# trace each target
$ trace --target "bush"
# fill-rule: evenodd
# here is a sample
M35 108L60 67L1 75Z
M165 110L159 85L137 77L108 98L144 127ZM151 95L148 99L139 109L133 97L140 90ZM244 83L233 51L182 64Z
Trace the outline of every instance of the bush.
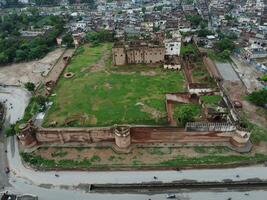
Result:
M262 106L263 107L266 103L267 105L267 90L262 89L262 90L255 91L251 93L248 97L248 100L254 104L258 106Z
M215 44L215 45L220 52L222 52L226 50L229 50L231 52L234 50L235 46L234 42L230 39L228 38L224 38L222 39L216 43Z
M221 52L217 55L221 58L224 59L228 59L230 57L231 51L229 50L225 50Z
M267 74L265 74L261 76L260 79L261 80L267 82Z
M16 134L15 125L16 124L12 124L7 128L5 129L5 133L7 137L12 136Z
M201 16L199 15L190 15L186 17L194 27L198 27L203 20Z
M198 37L206 37L208 35L212 35L213 33L213 32L207 29L202 29L198 31Z
M66 34L62 37L62 43L64 44L69 48L75 47L74 46L72 35L71 33L68 33Z
M174 113L174 118L178 120L178 121L183 127L187 122L191 122L195 120L193 119L198 116L200 111L200 107L198 105L192 104L184 104L186 105L181 105L175 108Z
M194 44L188 43L190 44L183 44L181 48L181 54L184 55L192 55L197 56L198 52L198 51Z
M19 125L23 123L27 123L33 116L39 112L43 112L45 109L47 98L39 95L31 98L29 103L25 110L24 115L22 119L16 122L15 129L16 133L20 132L19 131Z
M36 96L35 99L36 102L39 106L39 112L43 112L45 109L46 104L47 100L47 97L46 97L39 95L40 96Z
M97 43L106 42L113 42L114 40L114 33L111 32L106 30L101 30L98 32L89 32L87 33L85 38L87 42L91 42L97 44Z
M33 92L35 88L35 84L31 82L28 82L24 84L25 87L28 91Z

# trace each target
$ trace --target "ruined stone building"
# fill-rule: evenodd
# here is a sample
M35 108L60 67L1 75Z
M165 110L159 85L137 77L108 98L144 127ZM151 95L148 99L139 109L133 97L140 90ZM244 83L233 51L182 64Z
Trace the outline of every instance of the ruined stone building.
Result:
M164 59L165 52L165 48L163 44L158 44L154 42L136 41L133 42L123 43L115 43L115 44L112 50L113 62L114 65L139 64L140 63L163 63Z
M181 69L180 57L181 43L181 36L178 40L178 38L172 39L168 39L164 41L165 47L165 58L164 69Z

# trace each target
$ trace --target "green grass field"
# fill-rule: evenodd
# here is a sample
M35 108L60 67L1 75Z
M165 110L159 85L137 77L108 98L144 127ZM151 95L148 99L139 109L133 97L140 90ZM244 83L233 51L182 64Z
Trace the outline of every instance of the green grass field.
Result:
M222 99L222 97L218 95L211 95L209 96L201 96L200 99L206 104L218 105L218 104Z
M163 70L160 66L132 65L128 66L114 67L111 64L111 52L112 44L103 44L94 47L86 46L78 49L65 71L75 73L74 77L67 79L62 76L59 81L54 91L55 95L49 99L54 103L45 116L44 124L45 128L53 122L57 122L57 127L70 126L108 126L116 124L166 124L165 93L184 91L184 78L181 72Z

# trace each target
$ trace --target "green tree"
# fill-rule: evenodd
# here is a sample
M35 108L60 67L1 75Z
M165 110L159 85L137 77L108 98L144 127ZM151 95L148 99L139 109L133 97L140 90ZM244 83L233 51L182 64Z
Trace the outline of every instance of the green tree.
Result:
M223 59L228 59L230 57L231 51L229 50L225 50L219 53L219 57L221 57Z
M113 42L114 40L114 33L106 30L101 30L98 32L88 32L86 35L85 40L89 42L97 43L106 42Z
M183 44L181 50L181 55L197 55L198 52L197 51L196 47L192 44L188 43L190 44Z
M252 102L254 104L258 106L263 106L267 104L267 90L262 89L262 90L255 91L251 93L248 97L248 100Z
M146 7L142 7L142 13L145 13L146 11Z
M48 101L47 97L39 95L35 97L35 101L38 103L39 107L39 112L43 112L44 111L46 106L46 102Z
M267 82L267 73L263 75L260 77L261 80Z
M50 48L56 44L56 37L63 32L64 21L63 17L53 16L40 16L38 9L32 7L27 9L27 13L31 12L31 15L28 15L22 12L20 15L16 14L8 14L0 18L0 64L4 64L12 62L16 62L33 59L39 58L45 55L50 49ZM19 37L19 30L26 29L30 26L38 27L41 28L46 25L50 25L54 27L47 35L36 37L31 40Z
M69 33L65 34L62 38L62 43L64 44L69 48L74 47L72 35L71 33Z
M215 44L217 48L220 52L223 52L225 50L229 50L231 52L234 50L235 46L234 42L232 42L234 41L228 38L224 38L222 39L216 43Z
M162 11L162 10L164 6L162 5L158 6L155 6L153 10L156 11Z
M8 59L7 55L3 52L1 52L0 55L0 64L4 64L8 63Z
M207 35L211 35L212 33L213 32L207 29L202 29L198 31L198 37L206 37Z
M26 82L24 85L24 86L28 91L33 92L35 88L35 84L31 82Z
M203 19L202 18L200 15L190 15L186 17L194 27L198 27Z
M20 49L16 50L15 62L16 61L17 62L25 60L27 57L27 53L24 51Z
M183 126L188 122L190 122L194 120L194 111L192 107L188 106L182 106L179 110L177 114L177 119Z
M205 20L204 20L200 22L200 25L201 29L206 29L208 26L208 22Z
M7 137L12 136L16 134L15 125L16 124L12 124L7 128L5 129L5 133Z

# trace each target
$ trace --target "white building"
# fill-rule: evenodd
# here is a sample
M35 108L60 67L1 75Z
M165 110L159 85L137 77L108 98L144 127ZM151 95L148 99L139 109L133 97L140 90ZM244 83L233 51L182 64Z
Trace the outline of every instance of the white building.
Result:
M267 51L266 51L260 46L256 44L252 44L251 47L248 47L244 48L244 52L245 56L248 60L253 59L259 58L263 58L267 57Z
M165 55L172 56L179 56L180 54L181 46L181 42L175 41L165 41Z

